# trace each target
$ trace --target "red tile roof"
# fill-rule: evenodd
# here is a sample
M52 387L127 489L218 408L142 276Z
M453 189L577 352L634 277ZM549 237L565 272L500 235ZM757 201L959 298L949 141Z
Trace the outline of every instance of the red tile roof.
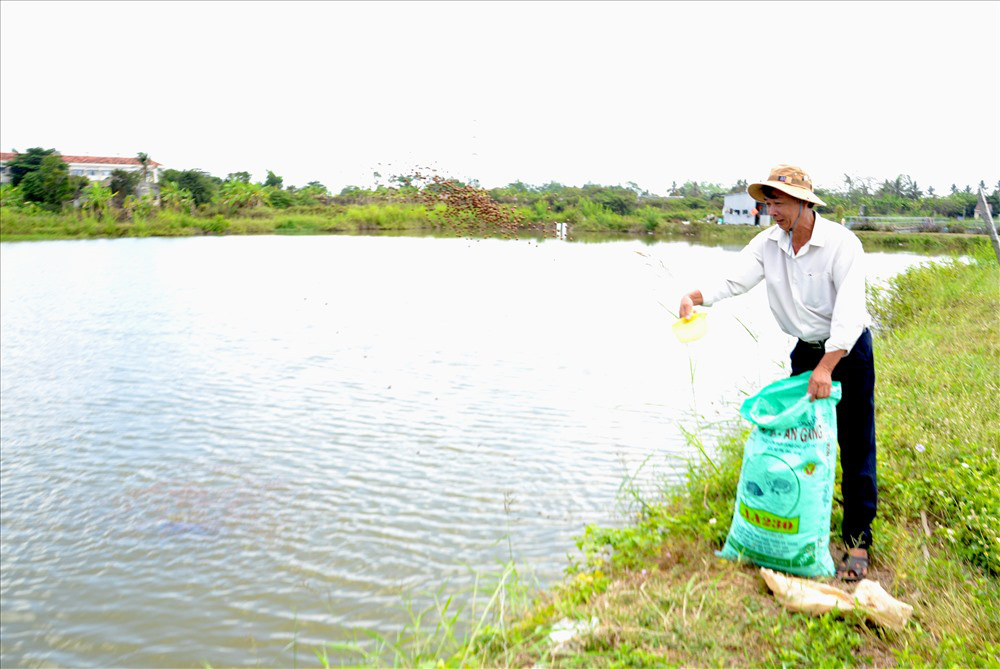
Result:
M141 162L136 158L109 157L87 156L76 156L62 155L63 162L70 163L103 164L116 165L132 165L139 166ZM13 159L16 154L11 152L0 152L0 161L8 161ZM152 167L157 167L161 165L160 163L150 160L148 164Z

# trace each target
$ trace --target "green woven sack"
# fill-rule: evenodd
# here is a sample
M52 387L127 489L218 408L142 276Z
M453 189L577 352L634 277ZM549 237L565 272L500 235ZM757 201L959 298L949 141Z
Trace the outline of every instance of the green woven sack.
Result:
M836 405L843 395L840 383L834 381L830 398L811 401L806 394L811 371L770 384L741 406L741 415L755 425L745 445L742 466L731 528L720 556L734 560L748 560L758 565L807 577L834 576L835 570L829 551L830 521L837 452Z

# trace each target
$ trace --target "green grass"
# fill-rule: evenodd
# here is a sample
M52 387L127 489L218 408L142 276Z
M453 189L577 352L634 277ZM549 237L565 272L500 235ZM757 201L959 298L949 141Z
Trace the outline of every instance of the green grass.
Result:
M358 666L437 667L447 656L449 665L477 664L473 649L484 635L505 637L511 611L525 610L530 603L530 587L522 579L513 561L508 561L497 574L478 576L471 592L458 593L465 604L453 593L446 596L444 586L431 595L432 603L423 609L416 610L410 600L402 605L410 621L395 635L390 637L369 631L362 635L366 638L329 642L313 651L323 667L340 666L345 660Z
M292 208L283 210L261 209L240 214L210 213L193 214L166 210L159 211L144 220L119 220L111 215L100 219L74 213L53 214L24 212L8 207L0 209L0 238L4 241L111 237L180 236L250 234L314 234L375 231L415 231L439 229L443 226L440 209L428 209L420 204L376 204L318 208L314 207Z
M70 212L58 214L22 211L14 207L0 207L0 241L15 241L122 237L279 234L304 235L347 233L435 233L453 235L477 234L474 227L460 228L445 222L443 204L431 209L412 201L347 205L300 207L284 209L261 208L236 212L221 210L217 207L195 213L160 210L144 219L120 220L111 215L101 218ZM554 232L552 224L558 220L571 223L570 239L591 240L606 236L638 237L645 240L692 240L700 243L741 244L748 242L761 229L750 226L722 225L699 221L717 212L705 210L666 210L646 206L632 215L619 215L598 204L583 199L578 205L553 214L539 206L517 208L524 217L523 235L551 236ZM906 250L929 253L970 253L990 243L984 235L926 233L858 232L867 250Z
M663 667L668 666L840 667L844 666L997 667L1000 654L1000 426L996 407L1000 389L1000 269L988 246L967 263L958 260L909 270L869 297L878 326L875 349L880 498L870 575L892 595L914 606L913 617L901 633L876 627L854 615L812 617L785 611L770 594L756 569L716 558L730 525L747 427L736 428L710 452L702 450L682 486L666 486L661 496L646 500L627 479L621 492L633 510L625 527L588 527L578 541L579 557L570 562L565 580L528 598L522 588L508 595L502 579L489 600L508 599L506 612L493 605L471 617L438 605L440 627L421 635L423 620L374 653L358 653L356 659L364 665L443 666ZM590 621L595 616L600 624L557 650L547 639L554 623L562 618ZM839 546L840 490L836 490L831 540Z
M904 233L857 231L856 234L867 251L894 250L904 250L928 253L943 253L974 254L990 248L989 236L957 233Z
M979 254L971 265L959 261L909 270L871 298L872 311L880 325L876 345L880 497L871 575L893 595L915 606L912 622L900 633L872 627L855 618L813 617L789 613L774 602L755 569L715 558L729 530L745 432L723 440L713 458L694 465L684 486L638 505L631 523L622 528L589 527L578 543L583 555L566 581L539 597L503 641L485 636L477 641L477 664L526 666L538 661L554 666L857 666L870 665L995 667L1000 653L1000 464L1000 425L995 402L1000 393L1000 270L991 252ZM564 654L552 656L543 640L553 621L563 617L586 620L595 615L602 621L596 632L578 639ZM835 502L832 527L839 528L840 508ZM922 516L928 519L929 537L924 534ZM515 662L500 661L513 654Z

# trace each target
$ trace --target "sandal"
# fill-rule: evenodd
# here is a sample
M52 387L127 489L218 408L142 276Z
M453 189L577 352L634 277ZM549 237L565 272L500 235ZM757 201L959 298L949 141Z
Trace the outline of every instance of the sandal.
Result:
M846 582L856 582L864 579L867 575L869 563L868 557L856 556L845 553L841 561L841 565L837 572L837 577Z

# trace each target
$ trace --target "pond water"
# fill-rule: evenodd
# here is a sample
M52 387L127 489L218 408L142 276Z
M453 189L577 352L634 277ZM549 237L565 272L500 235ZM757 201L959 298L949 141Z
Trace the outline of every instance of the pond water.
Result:
M4 666L247 666L316 662L311 648L368 629L390 635L405 622L404 598L420 604L442 584L458 593L511 557L543 587L561 576L576 537L587 523L621 523L620 486L634 472L646 491L682 475L692 457L677 425L706 429L735 420L738 400L786 372L791 341L772 321L762 287L709 310L709 335L695 344L680 345L670 330L679 295L726 265L737 249L685 243L514 241L392 237L328 236L68 241L0 244L0 383L2 387L0 507L0 657ZM868 254L869 279L877 282L925 258L915 254Z

